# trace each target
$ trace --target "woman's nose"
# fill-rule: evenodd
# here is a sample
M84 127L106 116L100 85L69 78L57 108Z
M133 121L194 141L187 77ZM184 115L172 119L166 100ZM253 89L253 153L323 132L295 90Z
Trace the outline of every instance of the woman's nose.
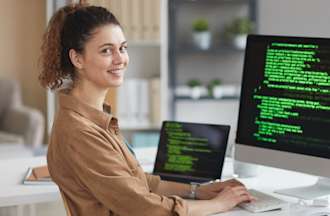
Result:
M118 64L118 63L122 63L124 58L123 55L124 54L119 51L116 51L113 55L113 63Z

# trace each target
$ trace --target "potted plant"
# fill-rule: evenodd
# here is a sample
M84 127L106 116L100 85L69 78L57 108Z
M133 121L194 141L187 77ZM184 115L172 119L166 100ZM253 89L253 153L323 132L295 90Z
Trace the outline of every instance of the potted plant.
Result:
M232 22L226 26L225 27L225 36L231 40L232 40L234 46L239 49L245 49L247 35L253 31L253 24L249 18L247 17L239 17L235 19Z
M190 79L187 83L187 84L191 89L191 96L193 99L197 99L201 97L203 93L203 89L204 89L202 85L200 80L196 79Z
M194 21L192 25L193 33L193 41L196 46L200 49L205 50L209 49L211 45L211 34L209 30L209 28L208 21L204 19L198 19Z
M221 80L219 79L212 79L208 84L208 90L209 96L216 98L222 97L218 95L219 90L218 92L217 90L218 88L221 84Z

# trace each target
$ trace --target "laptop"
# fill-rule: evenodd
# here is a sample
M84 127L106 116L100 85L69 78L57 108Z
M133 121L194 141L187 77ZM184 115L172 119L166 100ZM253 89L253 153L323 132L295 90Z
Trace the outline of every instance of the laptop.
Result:
M230 125L223 125L196 123L181 122L175 121L164 121L161 128L159 144L155 163L153 173L160 176L162 180L166 180L186 183L195 182L202 183L217 179L221 179L221 176L230 128Z

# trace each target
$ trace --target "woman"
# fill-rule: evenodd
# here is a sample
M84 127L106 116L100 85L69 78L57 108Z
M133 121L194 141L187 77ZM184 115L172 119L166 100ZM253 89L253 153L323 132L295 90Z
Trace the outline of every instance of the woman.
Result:
M144 173L125 142L119 131L117 119L109 113L110 107L104 104L104 100L109 87L118 87L123 83L124 73L129 61L127 50L127 43L120 25L116 18L108 11L101 7L78 5L71 5L62 8L55 13L50 22L44 37L41 60L42 70L39 78L43 86L53 89L61 88L64 79L72 81L72 86L59 92L59 109L54 122L47 156L49 171L54 181L58 184L72 215L183 215L205 215L228 210L240 203L252 199L243 185L234 180L197 187L184 184L160 180L159 177ZM190 195L196 195L197 200L184 200Z

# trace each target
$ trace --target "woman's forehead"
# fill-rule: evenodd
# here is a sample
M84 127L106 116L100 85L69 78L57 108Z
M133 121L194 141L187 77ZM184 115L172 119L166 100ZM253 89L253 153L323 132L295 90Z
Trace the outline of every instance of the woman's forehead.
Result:
M108 24L108 25L101 26L95 29L93 33L92 32L92 36L88 42L88 43L96 45L99 44L108 44L119 45L126 41L126 39L123 32L121 27L117 25L112 24Z

